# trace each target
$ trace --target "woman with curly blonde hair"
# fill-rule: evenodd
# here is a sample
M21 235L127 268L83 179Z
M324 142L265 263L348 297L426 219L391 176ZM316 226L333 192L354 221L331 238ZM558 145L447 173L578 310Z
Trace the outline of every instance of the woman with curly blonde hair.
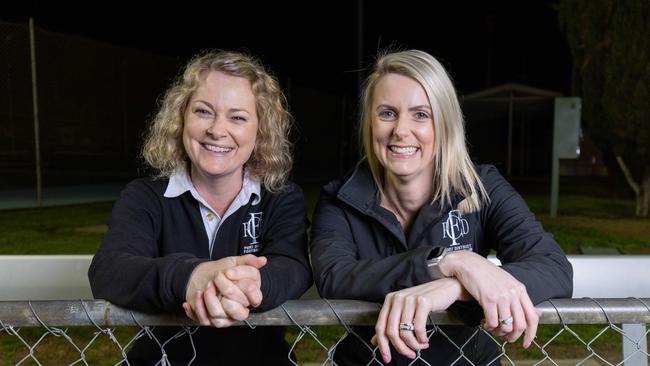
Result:
M108 230L88 272L94 296L131 309L147 312L177 311L184 310L187 316L203 325L190 338L173 338L180 329L169 327L157 328L154 335L161 340L174 339L166 345L164 356L156 342L142 337L128 354L131 364L152 364L165 358L174 363L188 364L195 356L201 364L289 364L289 348L284 339L282 328L266 327L253 330L245 326L222 329L247 318L252 309L259 311L271 309L290 299L299 297L312 283L306 247L307 220L303 194L298 186L287 181L292 161L288 137L291 119L279 84L256 59L242 53L225 51L209 51L193 58L166 93L156 117L152 121L142 152L143 159L157 172L154 178L135 180L125 188L114 208Z
M159 111L154 119L143 149L142 154L147 163L165 177L169 177L180 167L187 164L189 158L183 147L182 139L184 115L191 97L202 81L206 72L212 70L247 79L250 83L255 100L255 105L259 120L256 145L246 165L252 175L261 178L265 186L272 191L280 191L292 164L291 147L288 137L292 118L285 107L286 101L277 81L264 70L257 60L234 52L209 52L194 58L177 81L166 93Z

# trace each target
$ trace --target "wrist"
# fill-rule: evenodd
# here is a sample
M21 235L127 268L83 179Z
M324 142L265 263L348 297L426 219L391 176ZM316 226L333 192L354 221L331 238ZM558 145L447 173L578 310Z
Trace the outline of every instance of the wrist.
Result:
M209 281L203 277L206 277L203 272L204 272L208 262L202 262L195 266L190 275L186 285L185 298L187 302L189 299L196 295L196 292L203 287Z
M468 301L472 299L472 298L461 283L456 278L452 277L446 277L434 282L439 283L443 283L447 286L447 290L451 294L453 294L454 301Z
M442 271L440 265L444 260L447 253L447 248L442 246L436 246L431 249L425 260L425 263L431 280L438 280L447 277Z
M447 277L457 277L458 270L459 266L462 262L459 257L462 255L461 251L453 251L455 252L450 252L446 254L444 258L439 263L440 270L443 275Z

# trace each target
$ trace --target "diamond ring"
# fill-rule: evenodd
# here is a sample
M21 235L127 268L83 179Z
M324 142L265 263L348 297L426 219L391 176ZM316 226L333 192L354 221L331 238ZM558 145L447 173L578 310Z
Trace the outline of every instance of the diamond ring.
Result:
M508 318L501 320L500 319L500 324L506 326L511 325L513 322L513 318L514 317L510 316Z

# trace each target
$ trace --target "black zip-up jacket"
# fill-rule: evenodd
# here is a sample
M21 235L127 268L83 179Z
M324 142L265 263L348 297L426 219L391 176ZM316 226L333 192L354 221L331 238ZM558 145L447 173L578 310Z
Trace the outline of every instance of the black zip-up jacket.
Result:
M313 219L311 250L315 280L321 296L325 298L356 299L382 303L388 293L431 281L425 262L433 246L445 246L450 250L471 250L485 257L494 249L504 269L525 285L532 302L536 304L551 298L571 297L572 291L572 268L565 255L549 233L545 232L523 200L498 172L494 166L481 165L476 168L490 199L490 203L477 212L461 215L456 207L463 197L453 194L452 205L441 208L435 204L424 206L415 219L407 238L396 217L389 211L380 206L377 187L365 160L343 182L333 181L323 188ZM460 356L459 350L437 332L430 338L430 347L421 353L428 362L438 365L450 364ZM347 337L337 349L335 360L342 365L366 365L373 356L355 337ZM463 350L465 355L476 364L489 363L496 354L495 343L481 332ZM458 302L449 309L474 326L482 316L479 305ZM469 326L445 326L444 330L460 348L476 329ZM368 343L375 329L368 327L356 327L357 331ZM400 365L412 362L394 351L393 364Z
M254 198L222 222L215 239L212 258L209 257L209 243L198 204L189 191L177 197L167 198L163 196L169 180L138 179L127 185L114 207L107 232L89 268L89 278L94 297L104 299L123 307L149 313L181 312L190 275L197 265L205 261L246 254L253 247L260 250L254 254L268 257L268 263L260 269L263 301L255 311L263 311L275 308L287 300L299 298L313 282L308 260L306 231L308 224L303 194L299 187L291 183L281 193L270 193L262 186L259 203L253 205ZM252 330L242 325L223 329L200 327L192 336L197 356L192 365L213 364L288 364L289 347L284 340L284 327L258 327ZM141 337L129 354L130 364L153 364L161 359L160 345L146 337ZM165 350L172 364L187 364L194 355L189 339L186 335L166 344ZM154 332L160 343L164 342L179 331L179 327L157 327ZM261 216L261 224L253 229L250 224L256 225Z

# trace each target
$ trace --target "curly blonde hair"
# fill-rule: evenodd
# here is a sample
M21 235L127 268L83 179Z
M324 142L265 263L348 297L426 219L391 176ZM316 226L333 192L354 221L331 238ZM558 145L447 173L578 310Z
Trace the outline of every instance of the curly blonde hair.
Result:
M464 120L453 84L443 66L432 56L425 52L417 50L408 50L399 52L387 52L379 56L371 73L366 80L363 91L360 130L364 155L367 160L375 182L379 188L379 193L383 196L384 169L374 152L372 132L372 106L375 89L380 79L388 74L396 74L408 77L418 82L426 93L432 108L435 135L434 176L432 201L438 203L441 208L446 204L451 204L451 196L453 192L462 194L465 198L458 207L461 211L467 213L480 210L481 206L490 200L470 158L466 147L464 125Z
M151 122L142 151L142 156L147 163L158 172L158 177L170 177L180 166L189 169L189 158L184 148L182 140L185 112L193 94L211 71L218 71L233 76L245 78L250 82L256 105L256 110L259 121L255 147L246 165L251 175L259 179L268 190L274 192L282 189L292 166L291 145L289 138L292 119L287 107L287 102L276 78L269 74L257 59L244 53L218 50L212 50L201 53L188 62L183 72L166 92L155 117Z

